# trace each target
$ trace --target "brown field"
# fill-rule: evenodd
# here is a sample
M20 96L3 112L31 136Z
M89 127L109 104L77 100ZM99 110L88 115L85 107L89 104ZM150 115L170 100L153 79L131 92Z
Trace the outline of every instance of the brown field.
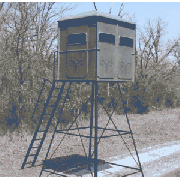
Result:
M180 127L180 109L176 108L177 109L165 109L161 111L152 111L147 114L140 115L138 114L132 114L128 115L136 144L139 153L143 152L143 148L162 144L166 142L175 141L180 140L180 135L179 131ZM33 137L23 130L20 134L14 133L9 133L1 137L1 144L0 151L1 155L0 166L0 176L2 177L6 176L12 177L23 176L31 176L38 177L41 170L41 166L34 167L21 170L21 166L32 138ZM68 155L75 154L85 155L83 147L81 142L81 138L72 136L66 136L64 140L61 145L57 148L62 138L62 134L57 133L53 142L49 157L50 157L56 148L57 150L52 157L56 157ZM118 135L117 137L106 138L102 138L98 146L98 159L105 159L114 156L120 155L124 155L129 153L126 147L121 139ZM113 115L112 117L113 121L119 129L124 130L128 130L128 126L124 115ZM39 156L37 162L41 162L44 158L52 136L52 133L48 133ZM101 115L98 120L98 127L104 127L108 121L108 117ZM133 146L131 137L128 135L124 135L123 137L128 146L131 151L134 151L134 146ZM84 142L85 151L88 155L89 141L87 138L82 138L83 144ZM80 130L80 134L89 135L89 128L84 130ZM79 122L79 126L89 126L89 121ZM107 127L115 129L111 121ZM105 131L104 135L108 135L112 132ZM101 134L102 130L98 130L98 136L102 135ZM92 151L94 147L92 142ZM77 135L79 132L74 131Z

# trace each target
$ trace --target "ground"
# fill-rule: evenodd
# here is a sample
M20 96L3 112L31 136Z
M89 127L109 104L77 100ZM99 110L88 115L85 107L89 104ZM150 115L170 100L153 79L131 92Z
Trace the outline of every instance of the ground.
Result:
M147 114L139 115L141 114L130 114L128 115L134 138L136 143L137 149L140 154L146 151L150 147L164 146L165 143L176 142L180 141L179 125L180 127L180 109L176 108L177 109L165 109L161 111L152 111ZM25 131L18 135L16 133L12 134L8 134L1 137L1 145L0 150L1 154L0 167L0 176L2 177L7 176L11 177L18 176L31 176L38 177L41 170L40 166L25 169L21 171L21 166L32 138L32 136L28 135ZM98 159L107 159L112 157L117 156L125 157L130 155L129 152L120 137L116 137L106 138L102 138L98 146ZM88 153L89 143L85 138L83 138L84 148L82 146L81 140L82 139L78 137L66 136L60 147L55 153L52 157L58 157L60 153L61 156L73 154L77 154L84 155L84 149L86 153ZM112 118L118 129L124 130L128 130L128 125L124 115L119 116L115 115ZM160 163L158 166L161 172L161 166L163 169L165 162L172 164L178 160L176 156L171 155L171 159L167 156L160 159L158 163ZM44 144L42 148L42 155L38 156L39 160L44 160L43 156L44 157L47 151L48 146L52 136L52 133L49 133ZM50 156L53 152L57 147L63 134L58 134L56 137L51 149ZM145 175L150 176L151 173L147 173L153 168L157 170L155 161L149 165L144 166ZM109 119L105 116L101 115L98 121L98 126L105 127ZM128 146L131 151L134 151L131 136L127 135L123 137ZM90 121L83 121L79 122L79 126L88 126ZM81 130L80 133L83 134L88 134L90 130ZM112 121L108 125L109 128L114 128ZM105 131L104 135L110 135L110 131ZM100 137L102 131L100 129L98 133ZM118 176L117 172L116 174L111 175L114 176ZM166 176L166 173L161 176ZM92 149L94 147L92 143ZM175 175L178 172L174 172ZM78 134L79 132L75 132Z

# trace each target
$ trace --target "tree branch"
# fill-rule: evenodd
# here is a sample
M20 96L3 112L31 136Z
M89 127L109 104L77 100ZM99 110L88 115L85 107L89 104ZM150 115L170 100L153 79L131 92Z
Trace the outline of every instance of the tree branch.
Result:
M95 2L93 2L95 10L97 11L96 5Z
M122 18L122 15L121 15L123 8L124 10L125 3L121 3L121 4L118 14L119 17Z
M109 13L110 15L113 7L113 2L112 1L109 11Z

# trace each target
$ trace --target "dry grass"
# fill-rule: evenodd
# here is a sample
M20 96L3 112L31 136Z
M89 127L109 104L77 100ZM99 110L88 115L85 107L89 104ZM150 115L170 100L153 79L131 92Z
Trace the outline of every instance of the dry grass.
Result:
M180 130L180 109L176 108L177 109L167 110L167 109L160 111L152 111L147 114L141 115L137 114L137 115L132 114L128 116L130 121L131 126L137 146L138 152L142 152L144 148L160 144L171 141L175 141L180 139L179 128ZM9 177L18 176L38 176L41 169L41 167L32 168L28 168L23 170L20 169L30 143L32 138L26 131L23 131L19 134L15 133L7 134L1 137L1 145L0 150L1 154L0 167L0 176L11 176ZM102 139L98 146L98 158L103 159L118 155L124 154L128 153L127 148L123 144L120 137L113 137L111 138ZM56 152L53 157L54 157L79 153L78 154L84 155L84 151L81 145L81 140L79 137L67 136L66 137L59 149ZM126 122L125 116L120 116L114 115L112 118L118 128L124 130L129 130ZM42 152L38 160L39 161L44 160L44 155L46 154L47 148L51 139L52 134L49 132L42 148ZM54 141L50 154L51 155L56 148L59 142L63 135L58 133ZM104 128L108 120L107 117L103 115L99 117L98 125ZM127 135L123 137L129 146L130 150L134 152L134 148L132 144L132 139ZM88 153L89 142L87 139L83 138L86 153ZM81 134L89 135L89 130L81 130ZM89 122L85 121L83 124L79 122L79 126L88 126ZM110 134L109 130L105 132L104 136ZM108 127L114 128L111 122ZM98 135L101 135L101 131L99 131ZM93 150L93 143L92 148Z

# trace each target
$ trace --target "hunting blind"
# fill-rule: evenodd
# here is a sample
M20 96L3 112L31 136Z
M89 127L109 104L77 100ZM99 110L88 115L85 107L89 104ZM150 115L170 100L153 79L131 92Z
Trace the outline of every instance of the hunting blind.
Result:
M97 177L101 174L100 170L102 167L106 170L114 166L122 167L128 169L120 174L124 177L135 174L140 172L144 176L132 132L127 114L127 109L124 102L120 86L125 81L134 81L135 61L135 24L123 20L114 16L96 11L93 11L58 20L58 64L57 79L54 78L55 74L55 50L54 55L54 62L53 83L45 79L31 119L38 124L26 154L21 168L43 165L39 176L48 174L48 176L55 175L65 177L73 175L78 176L89 175ZM120 150L119 146L124 144L137 164L138 168L117 164L112 161L108 162L101 159L105 157L101 152L102 156L98 158L98 144L106 138L114 138L115 135L123 140L119 145L117 138L114 140L116 147ZM129 130L119 130L115 123L118 119L114 120L113 113L120 111L117 109L123 109L126 117ZM114 81L112 90L115 97L109 97L109 88L108 91L108 98L103 91L98 90L98 85L105 81L108 85L110 81ZM73 82L77 83L86 82L84 88L89 89L85 93L76 93L82 95L75 96L74 92ZM136 161L122 136L131 137L135 149L138 162ZM108 117L107 119L103 118L98 125L98 103ZM50 143L48 148L43 145L49 141L45 140L47 134L52 136ZM73 145L72 151L67 152L65 146ZM62 143L65 139L66 134L74 139L67 139L69 142ZM82 156L80 153L79 142L81 143L84 151ZM89 123L85 122L86 113L90 114ZM89 149L84 147L88 144L83 143L85 138L88 139ZM68 112L70 115L73 109L75 113L72 118L68 118ZM69 104L74 104L74 100L78 101L77 107ZM48 87L52 87L48 91L48 97L44 98L44 94L47 94ZM52 146L58 144L55 150ZM44 152L45 147L47 149L46 156ZM55 136L61 133L64 136ZM105 122L108 118L108 121L105 127ZM75 145L70 143L75 141ZM75 111L78 106L78 112ZM117 86L113 86L116 82ZM120 106L119 100L122 102ZM44 148L43 152L40 150ZM53 157L57 155L60 157ZM118 155L116 150L115 154ZM73 153L78 152L78 154Z
M58 73L57 80L82 80L89 81L87 80L104 81L134 81L135 61L135 30L136 24L125 21L115 16L114 16L96 11L89 11L91 12L82 13L75 16L71 16L67 18L60 19L58 22L58 53L59 51L58 60Z

